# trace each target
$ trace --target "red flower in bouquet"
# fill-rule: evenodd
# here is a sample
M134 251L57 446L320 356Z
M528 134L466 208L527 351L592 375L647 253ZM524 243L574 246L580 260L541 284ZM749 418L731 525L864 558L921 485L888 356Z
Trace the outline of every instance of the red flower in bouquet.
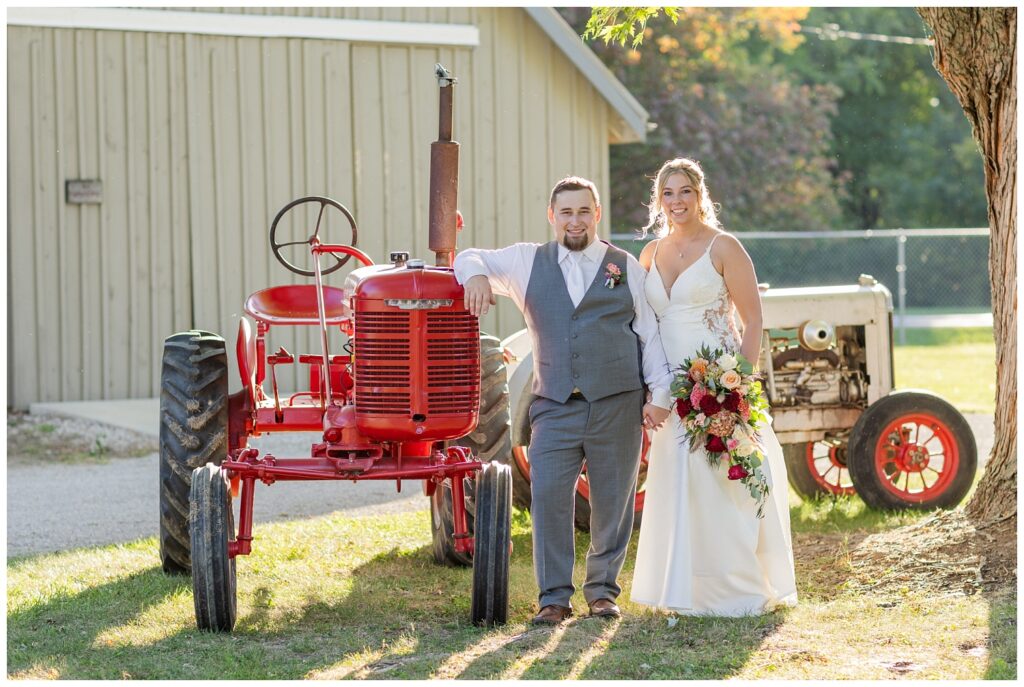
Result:
M707 416L713 416L721 410L721 406L714 395L708 394L701 399L700 404L700 410Z
M710 453L720 453L727 450L726 444L720 436L710 435L705 445L705 449Z
M729 467L728 474L728 480L739 480L747 477L749 473L740 465L735 464Z
M731 412L738 412L742 398L739 393L734 390L727 395L722 404L722 407Z
M676 402L676 411L681 419L685 419L687 415L691 412L692 406L687 398L679 398Z

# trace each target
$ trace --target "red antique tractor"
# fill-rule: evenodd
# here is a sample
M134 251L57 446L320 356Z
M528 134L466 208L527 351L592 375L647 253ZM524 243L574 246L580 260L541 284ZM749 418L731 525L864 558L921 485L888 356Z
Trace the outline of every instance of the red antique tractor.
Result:
M439 563L472 564L472 621L481 625L503 624L507 618L512 489L509 465L489 459L509 449L508 434L495 424L509 424L503 354L495 338L480 335L478 320L463 307L463 291L451 270L457 227L458 144L451 139L453 79L439 64L436 69L440 87L440 138L431 148L430 248L436 255L435 267L393 252L391 264L377 265L356 246L357 226L349 210L327 197L305 197L287 204L273 221L269 237L274 255L288 270L314 279L312 284L274 286L250 294L243 309L255 322L255 334L246 316L241 318L235 351L243 389L229 396L225 339L199 329L173 335L165 341L161 389L160 548L164 571L192 574L197 625L203 630L230 631L236 620L236 558L251 553L255 486L287 480L394 480L399 491L404 480L419 480L432 503L433 554ZM278 457L249 446L249 438L269 433L314 431L321 435L306 457ZM273 329L319 327L320 353L292 355L282 347L268 354L268 338ZM308 365L308 389L284 397L277 386L278 365ZM352 232L349 244L327 243L321 232L329 213L339 213ZM311 207L301 241L282 241L283 228ZM349 274L343 289L325 284L324 279L354 258L363 265ZM285 254L297 248L307 251L313 270L297 267ZM328 350L331 336L345 338L341 353ZM232 500L240 500L236 530Z

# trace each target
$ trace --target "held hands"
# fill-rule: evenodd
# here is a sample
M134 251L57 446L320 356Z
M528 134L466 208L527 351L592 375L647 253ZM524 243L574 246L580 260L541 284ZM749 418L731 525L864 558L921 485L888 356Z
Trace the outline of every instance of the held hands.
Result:
M492 291L487 277L483 275L477 275L468 279L464 287L464 302L466 307L470 313L479 318L487 314L490 306L496 304L496 299Z
M671 411L667 409L662 408L651 403L646 403L643 409L643 425L645 429L657 430L661 428L669 416Z

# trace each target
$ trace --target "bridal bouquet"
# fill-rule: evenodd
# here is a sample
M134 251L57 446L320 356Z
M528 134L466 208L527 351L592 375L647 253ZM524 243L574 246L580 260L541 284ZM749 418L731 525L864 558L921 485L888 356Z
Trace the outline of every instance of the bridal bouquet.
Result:
M692 450L702 447L706 450L712 467L716 468L728 461L728 478L743 483L758 504L757 517L763 517L764 506L769 490L766 478L761 468L764 454L759 442L758 429L768 423L768 406L752 364L740 354L734 354L718 349L712 351L704 345L694 357L685 360L678 369L671 386L672 395L676 398L676 411L681 419Z

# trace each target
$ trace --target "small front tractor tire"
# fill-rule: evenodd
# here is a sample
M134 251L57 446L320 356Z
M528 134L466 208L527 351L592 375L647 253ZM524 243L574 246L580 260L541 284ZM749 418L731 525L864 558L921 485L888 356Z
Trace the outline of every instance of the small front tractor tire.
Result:
M195 615L199 630L231 632L236 619L236 568L234 559L229 556L228 543L235 540L230 491L225 475L217 465L209 463L193 472L190 493L190 524L191 562Z
M160 558L165 573L186 574L191 570L189 524L189 496L193 471L209 462L218 465L224 460L228 449L228 370L225 343L221 337L205 331L193 330L172 335L165 340L161 373L159 463Z
M476 625L488 627L507 623L511 542L512 483L510 466L493 461L485 465L476 476L476 526L473 557L473 578L471 608L472 622Z
M878 509L927 509L955 507L965 496L974 480L977 468L977 447L970 426L960 412L945 400L929 391L905 390L891 393L872 404L860 417L851 432L849 460L850 474L857 492L868 506Z
M851 495L857 492L852 485L847 464L848 443L828 440L813 442L805 442L782 445L783 452L790 484L802 499L811 499L825 495Z

